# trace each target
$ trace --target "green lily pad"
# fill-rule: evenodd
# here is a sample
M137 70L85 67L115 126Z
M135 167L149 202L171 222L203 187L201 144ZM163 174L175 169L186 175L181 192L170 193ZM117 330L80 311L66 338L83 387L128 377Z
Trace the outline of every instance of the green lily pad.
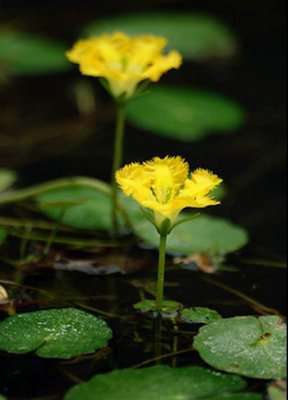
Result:
M70 68L70 64L65 57L66 46L61 43L52 41L48 39L39 37L38 36L21 32L0 31L0 64L2 64L9 73L17 75L42 74L64 71Z
M88 230L96 230L111 231L112 223L111 200L109 193L109 185L106 185L107 194L101 191L90 187L70 185L64 188L56 189L48 191L37 196L36 201L41 212L53 220L77 229ZM144 218L143 214L136 202L129 198L123 196L119 192L119 197L122 208L126 210L132 220L138 220ZM120 227L124 228L125 223L123 214L119 211L119 221Z
M52 190L42 194L37 197L38 204L41 211L50 218L73 228L88 230L111 230L112 219L111 212L111 199L108 195L89 187L82 187L68 186L70 187Z
M245 383L240 377L221 374L197 367L172 369L166 366L158 366L150 368L138 370L132 369L115 371L111 373L103 375L97 375L90 381L72 388L65 397L65 400L139 400L196 400L205 399L213 400L218 397L218 399L225 394L230 394L239 392L247 387Z
M192 307L194 308L189 308L183 309L181 313L181 317L185 322L192 323L197 323L206 324L222 319L222 316L216 311L208 308L200 307Z
M201 214L201 215L189 222L177 226L168 236L167 251L172 254L177 254L190 255L194 253L201 253L214 255L223 254L227 254L238 250L247 244L248 240L248 234L244 229L224 219ZM137 235L146 243L158 249L159 243L159 235L152 224L147 220L142 219L134 222L134 228ZM188 217L190 214L183 214L182 218Z
M187 88L181 88L162 86L153 86L150 92L140 97L135 99L128 104L127 111L128 120L136 126L140 128L161 136L185 142L197 141L209 135L221 133L225 134L229 134L233 133L243 125L244 119L244 114L240 106L233 101L226 98L221 95L207 92L197 91ZM166 118L162 118L163 114Z
M38 356L46 358L57 358L68 359L82 354L91 353L106 346L112 335L111 330L103 320L85 312L70 307L65 309L54 309L16 315L9 318L0 323L0 350L6 351L11 353L24 354L30 352L35 352Z
M4 396L0 395L0 400L6 400L6 398Z
M236 53L237 45L235 37L228 28L215 18L203 15L199 15L173 12L173 13L139 13L117 16L107 19L100 19L90 24L85 30L85 35L98 35L115 31L122 31L128 34L151 34L165 36L168 40L170 48L176 49L182 53L185 58L199 60L216 57L219 58L230 57Z
M210 365L217 369L250 377L264 379L280 379L286 376L286 326L280 318L275 316L259 317L247 316L249 317L238 317L219 320L201 328L195 339L194 344L195 349L199 351L201 357Z
M0 228L0 245L4 243L6 239L7 235L7 233L5 229L1 227Z
M16 173L13 171L8 170L4 169L0 169L0 193L6 190L11 187L16 180L17 178Z

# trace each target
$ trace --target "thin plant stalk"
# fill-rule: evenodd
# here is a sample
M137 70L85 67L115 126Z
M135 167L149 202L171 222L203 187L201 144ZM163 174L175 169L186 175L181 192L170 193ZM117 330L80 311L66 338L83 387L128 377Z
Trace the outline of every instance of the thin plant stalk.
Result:
M121 167L123 160L123 148L125 129L125 119L126 121L125 104L122 102L117 102L117 112L115 133L114 150L113 158L112 175L111 179L112 195L112 228L113 234L117 234L118 232L117 207L118 209L118 194L117 185L115 177L116 171Z
M165 274L166 251L167 238L167 234L160 234L159 258L158 267L158 276L157 285L156 302L156 306L158 311L161 312L162 307L163 303L164 292Z

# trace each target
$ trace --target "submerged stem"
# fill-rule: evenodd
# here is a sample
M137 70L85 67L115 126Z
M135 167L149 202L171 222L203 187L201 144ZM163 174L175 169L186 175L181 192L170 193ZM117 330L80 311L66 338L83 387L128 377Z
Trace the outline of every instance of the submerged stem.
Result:
M125 104L121 102L117 102L117 112L115 133L114 150L112 172L111 180L112 194L112 225L113 233L117 234L118 232L117 209L118 197L117 185L115 177L116 171L121 167L123 158L123 147L125 128Z
M158 266L158 270L157 291L156 302L157 310L160 312L162 308L164 294L165 272L166 250L167 239L167 235L165 234L160 234L159 258Z

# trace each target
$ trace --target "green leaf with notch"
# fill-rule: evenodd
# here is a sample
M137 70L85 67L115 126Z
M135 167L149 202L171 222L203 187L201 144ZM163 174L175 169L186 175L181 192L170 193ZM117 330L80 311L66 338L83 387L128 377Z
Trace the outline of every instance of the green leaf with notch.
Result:
M223 371L260 379L280 379L286 377L286 340L287 334L286 326L282 320L276 316L267 316L258 318L253 316L238 317L219 320L201 328L194 341L194 346L204 361L215 368Z
M112 333L106 322L99 318L77 309L69 308L64 309L53 309L28 313L20 314L8 318L0 323L0 350L5 351L10 353L23 354L35 351L38 356L46 358L58 358L67 359L78 356L82 354L92 353L106 346L112 337Z

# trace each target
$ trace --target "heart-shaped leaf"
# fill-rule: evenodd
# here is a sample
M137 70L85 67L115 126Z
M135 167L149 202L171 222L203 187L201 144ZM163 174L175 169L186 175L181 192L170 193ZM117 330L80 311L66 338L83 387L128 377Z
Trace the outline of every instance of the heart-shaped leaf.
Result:
M115 371L109 374L95 376L91 381L75 387L66 395L65 400L140 400L198 400L203 399L216 400L223 399L225 395L239 392L245 388L246 384L240 377L216 373L205 369L196 367L173 369L166 366L158 366L150 368L138 370L132 369ZM226 399L233 400L233 396ZM252 396L250 400L255 400ZM240 400L241 396L236 399Z
M127 114L129 121L138 127L158 135L185 142L189 142L199 140L209 135L221 133L230 134L234 132L241 127L244 121L244 114L240 106L234 102L220 95L206 92L197 91L187 88L181 88L162 86L154 86L150 92L130 102L127 109ZM165 114L165 118L161 117Z
M8 73L16 75L44 74L64 71L70 68L70 64L65 57L66 46L61 43L52 41L48 39L39 37L38 36L21 32L0 31L0 64L2 64Z
M8 318L0 323L0 349L12 353L24 354L30 352L35 352L38 356L46 358L59 358L68 359L82 354L91 353L106 346L112 335L111 330L103 320L80 310L71 308L64 309L54 309L16 315Z
M85 35L98 35L115 31L122 31L130 35L141 34L151 34L165 36L168 40L169 48L176 49L182 53L185 58L199 60L216 57L218 58L229 57L235 54L237 47L236 39L232 33L228 28L215 18L203 15L198 15L186 13L171 12L170 14L161 12L163 13L140 13L117 16L107 19L100 19L90 24L85 30Z
M199 334L195 337L194 346L199 352L204 361L215 368L228 372L235 373L250 377L264 379L279 379L286 376L286 326L280 318L275 316L259 317L247 316L249 317L238 317L219 320L201 328Z
M248 243L248 235L246 231L240 227L224 219L202 214L190 222L181 224L174 229L168 237L167 247L167 251L172 254L177 254L190 255L193 253L201 253L213 255L227 254L238 250ZM134 226L136 234L146 243L156 248L159 246L159 235L152 224L148 221L144 219L134 220ZM190 214L182 215L183 219Z

